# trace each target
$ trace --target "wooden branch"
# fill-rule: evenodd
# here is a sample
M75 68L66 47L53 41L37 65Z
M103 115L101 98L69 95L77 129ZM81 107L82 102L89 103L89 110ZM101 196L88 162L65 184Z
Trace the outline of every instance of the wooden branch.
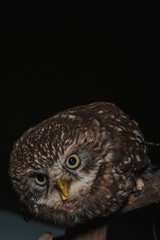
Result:
M120 213L124 213L143 207L160 201L160 169L158 170L157 170L145 184L139 196L135 197L134 195L130 195L130 196L127 203L120 212ZM107 233L108 225L105 219L104 218L102 219L98 219L86 224L76 226L71 228L67 228L64 240L92 240L90 239L99 240L106 240L107 236ZM38 239L41 240L51 240L51 236L48 232L48 239L47 237L46 239L47 235L43 235Z
M132 195L129 197L127 205L125 205L121 212L122 213L128 212L134 210L160 201L160 169L158 170L157 170L145 184L139 196L135 197Z
M86 224L78 225L75 227L70 228L66 228L65 240L92 240L90 239L99 240L106 240L107 234L108 225L106 221L103 219L97 219L97 221L91 221L91 222Z
M47 232L43 234L39 237L39 239L37 240L52 240L53 238L53 237L52 233L48 232Z

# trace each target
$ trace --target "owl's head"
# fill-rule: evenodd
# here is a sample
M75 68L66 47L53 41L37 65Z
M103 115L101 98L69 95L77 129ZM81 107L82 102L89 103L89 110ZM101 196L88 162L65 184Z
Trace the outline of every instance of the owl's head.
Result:
M92 104L87 106L70 109L57 114L25 132L23 136L15 143L10 160L10 174L14 189L17 191L21 202L32 216L41 218L62 225L72 225L86 221L101 216L106 216L110 213L115 212L122 204L128 195L128 188L129 190L131 175L122 175L120 169L123 152L125 152L121 143L120 131L113 131L113 116L115 116L115 105L97 104ZM133 165L130 156L127 163ZM108 125L103 122L106 116ZM123 135L123 142L126 140ZM108 109L114 109L112 112Z

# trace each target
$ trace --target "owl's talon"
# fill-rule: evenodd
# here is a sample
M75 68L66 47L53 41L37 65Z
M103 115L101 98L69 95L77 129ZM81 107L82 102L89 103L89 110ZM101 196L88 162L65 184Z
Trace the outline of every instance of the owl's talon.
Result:
M134 197L136 197L140 195L141 191L142 190L137 189L135 190L133 190L132 193Z

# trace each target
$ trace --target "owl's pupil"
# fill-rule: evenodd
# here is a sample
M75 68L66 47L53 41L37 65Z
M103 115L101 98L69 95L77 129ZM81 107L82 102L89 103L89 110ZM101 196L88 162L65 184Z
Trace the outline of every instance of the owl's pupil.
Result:
M72 165L72 166L76 164L76 158L72 157L69 159L69 164Z
M43 182L44 180L44 176L42 174L38 174L37 177L37 178L39 182Z

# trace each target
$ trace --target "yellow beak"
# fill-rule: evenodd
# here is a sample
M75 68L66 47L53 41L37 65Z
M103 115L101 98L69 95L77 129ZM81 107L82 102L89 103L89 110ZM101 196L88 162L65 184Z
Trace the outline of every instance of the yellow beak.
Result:
M56 180L56 183L57 187L61 194L62 200L66 200L68 197L68 193L69 185L70 184L63 182L60 178Z

